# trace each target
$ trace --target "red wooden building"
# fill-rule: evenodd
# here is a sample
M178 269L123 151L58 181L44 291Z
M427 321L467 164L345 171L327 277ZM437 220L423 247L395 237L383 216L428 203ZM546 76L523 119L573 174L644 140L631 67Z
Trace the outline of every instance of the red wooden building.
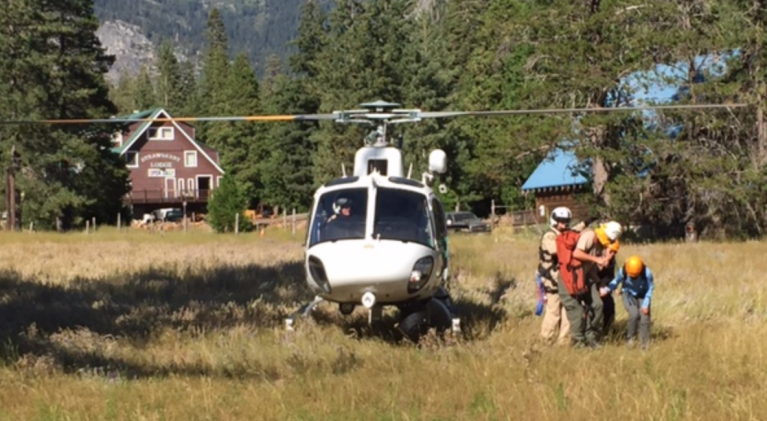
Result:
M115 134L113 138L114 146L113 150L125 159L127 168L131 171L130 179L132 190L125 198L125 203L133 209L133 214L138 216L159 208L179 208L186 205L189 212L205 212L207 201L210 191L217 188L224 173L220 165L217 151L195 140L195 128L186 122L139 122L131 124L127 132ZM124 118L140 118L155 119L172 117L164 110L159 108L137 112Z

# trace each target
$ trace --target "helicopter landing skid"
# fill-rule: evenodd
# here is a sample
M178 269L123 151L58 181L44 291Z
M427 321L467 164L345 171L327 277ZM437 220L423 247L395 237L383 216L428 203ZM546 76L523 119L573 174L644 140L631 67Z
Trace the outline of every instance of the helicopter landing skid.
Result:
M311 312L317 305L323 301L323 298L319 296L315 296L314 300L302 306L295 312L285 319L285 326L286 330L290 331L294 331L294 325L297 317L304 317L308 316Z

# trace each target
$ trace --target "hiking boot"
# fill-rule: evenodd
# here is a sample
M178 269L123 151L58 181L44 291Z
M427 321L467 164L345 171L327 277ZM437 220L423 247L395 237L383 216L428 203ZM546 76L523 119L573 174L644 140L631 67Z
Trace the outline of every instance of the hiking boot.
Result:
M592 349L599 349L603 348L603 345L599 343L599 342L595 340L592 340L587 343L588 347Z
M573 340L571 344L572 348L577 349L582 349L587 347L587 345L585 341L581 340Z

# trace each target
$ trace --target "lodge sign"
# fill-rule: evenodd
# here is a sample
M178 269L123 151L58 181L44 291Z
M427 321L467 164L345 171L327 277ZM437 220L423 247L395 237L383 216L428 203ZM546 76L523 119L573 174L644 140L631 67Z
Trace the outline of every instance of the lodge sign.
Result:
M149 160L154 160L159 159L176 161L177 162L181 162L181 157L171 154L157 152L159 153L153 153L146 155L141 158L141 163L145 162ZM152 166L155 167L154 163ZM166 165L161 165L164 167ZM169 164L171 163L166 163Z

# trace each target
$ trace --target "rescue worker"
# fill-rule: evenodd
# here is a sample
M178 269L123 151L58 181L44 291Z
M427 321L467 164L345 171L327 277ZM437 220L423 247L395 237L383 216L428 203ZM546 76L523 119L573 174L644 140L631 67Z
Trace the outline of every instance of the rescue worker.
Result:
M616 255L620 247L619 239L611 243L605 234L604 229L597 229L596 232L601 244L605 247L605 256L608 261L606 266L598 269L598 276L600 280L599 284L599 288L605 287L614 278L616 274L615 270L616 266ZM611 293L602 296L603 312L603 336L607 337L615 319L615 302Z
M570 322L570 333L573 346L580 347L601 348L601 342L604 331L603 306L599 288L598 270L607 266L609 259L605 252L606 247L602 244L598 236L605 236L611 244L618 240L622 232L622 226L613 220L595 229L591 228L586 228L581 232L573 253L572 257L582 263L583 271L588 287L588 292L578 296L570 296L560 278L559 292Z
M601 294L606 295L615 290L618 286L622 285L621 293L623 300L624 306L629 314L627 338L627 346L633 346L638 327L642 350L646 349L649 343L651 319L651 300L654 288L654 279L652 273L639 256L634 255L628 258L613 280L605 287L601 288Z
M540 335L545 342L561 345L566 344L569 335L570 325L565 309L560 298L558 282L559 276L559 268L557 254L556 238L564 230L569 229L580 231L587 225L584 221L570 229L569 225L572 219L572 211L566 207L557 207L550 213L550 229L542 235L539 250L539 264L536 274L537 282L542 290L542 298L544 309Z

